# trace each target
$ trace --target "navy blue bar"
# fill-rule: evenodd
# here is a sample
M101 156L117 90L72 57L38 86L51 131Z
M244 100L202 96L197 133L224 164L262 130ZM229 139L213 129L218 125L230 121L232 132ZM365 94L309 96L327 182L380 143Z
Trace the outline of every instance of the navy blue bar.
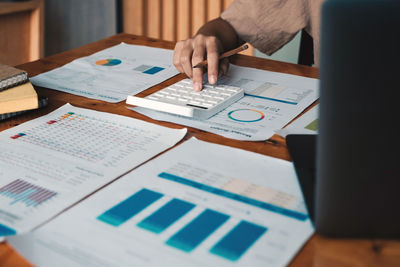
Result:
M215 245L210 249L210 252L216 255L223 257L232 261L236 261L253 245L255 241L263 235L267 230L267 228L250 222L242 221L237 225Z
M228 220L230 216L210 209L207 209L203 212L183 228L166 241L166 244L186 252L190 252L194 249L211 234L219 227Z
M138 226L145 229L155 233L160 233L166 229L175 222L195 207L195 205L191 203L178 199L173 199L167 203L145 219L138 223Z
M2 224L0 224L0 237L14 235L16 234L16 231L14 229L10 228L9 227Z
M163 194L153 191L146 189L142 189L128 198L116 205L96 218L99 220L114 226L118 226L125 222L156 201L161 198Z
M156 67L153 67L143 72L143 73L150 74L152 75L157 73L165 69L165 68L154 66Z

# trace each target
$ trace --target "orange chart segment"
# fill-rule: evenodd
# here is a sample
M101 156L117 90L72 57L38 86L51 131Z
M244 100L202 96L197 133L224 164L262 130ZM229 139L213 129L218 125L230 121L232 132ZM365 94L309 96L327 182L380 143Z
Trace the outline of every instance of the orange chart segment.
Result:
M97 61L96 60L96 64L102 66L114 66L118 65L122 63L122 61L118 59L102 59Z

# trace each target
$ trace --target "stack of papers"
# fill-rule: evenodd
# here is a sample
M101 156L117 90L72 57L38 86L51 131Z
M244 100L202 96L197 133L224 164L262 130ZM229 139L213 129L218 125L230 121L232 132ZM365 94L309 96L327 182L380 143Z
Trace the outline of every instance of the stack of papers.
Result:
M156 111L139 107L131 108L133 110L154 119L158 120L171 122L192 127L234 139L248 141L261 141L266 140L292 120L310 105L318 99L318 80L299 76L266 71L231 65L228 74L218 81L221 83L233 86L242 87L245 91L246 96L234 103L229 107L206 120L200 120Z
M128 95L134 95L144 90L162 82L174 76L179 73L172 64L173 51L171 50L121 43L120 44L93 54L89 56L77 59L61 67L31 78L31 82L35 85L57 90L90 98L114 103L124 101Z
M186 133L186 129L178 130L163 127L127 117L75 107L67 104L52 113L1 132L0 139L0 236L19 234L29 231L48 220L99 188L114 180L123 174L168 148L174 145L183 138Z
M285 266L313 233L313 228L305 208L303 199L292 164L286 161L246 151L191 139L131 172L34 232L26 235L8 239L13 246L35 265L44 267L49 266L209 266Z

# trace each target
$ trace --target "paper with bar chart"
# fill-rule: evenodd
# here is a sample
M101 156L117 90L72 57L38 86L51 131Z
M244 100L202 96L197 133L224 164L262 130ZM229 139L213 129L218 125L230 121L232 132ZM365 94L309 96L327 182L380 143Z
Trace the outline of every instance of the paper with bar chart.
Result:
M284 137L285 137L289 134L317 134L318 132L318 113L319 105L316 105L294 121L284 128L276 132L278 134Z
M246 95L241 99L222 111L207 120L198 120L181 116L169 114L139 107L131 108L131 109L156 120L167 121L193 127L234 139L250 141L259 141L268 139L278 130L282 128L316 100L318 99L318 80L304 77L261 70L231 65L228 74L220 79L218 83L245 88Z
M25 257L35 265L44 267L57 265L64 266L264 266L285 266L313 233L313 228L307 213L292 163L246 151L205 142L193 138L133 171L36 231L27 235L12 237L9 241Z
M115 103L125 100L128 95L134 95L142 91L174 76L179 73L172 64L173 51L170 50L122 43L88 56L77 59L59 68L38 75L30 79L33 84L36 85L61 91L86 97Z
M175 144L185 136L186 129L178 130L171 129L122 116L79 108L67 104L51 113L0 133L0 236L10 235L28 231L49 219L98 188L108 183L143 162Z

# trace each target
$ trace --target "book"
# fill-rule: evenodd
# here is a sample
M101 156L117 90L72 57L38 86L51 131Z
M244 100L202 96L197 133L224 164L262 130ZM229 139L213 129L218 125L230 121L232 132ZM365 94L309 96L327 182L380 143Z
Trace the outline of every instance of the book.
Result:
M0 121L5 120L9 118L17 116L21 114L23 114L31 110L23 110L25 111L12 112L8 113L0 114ZM44 107L48 105L48 98L46 97L39 97L38 102L38 108L40 108Z
M25 83L8 89L0 92L0 114L15 112L32 109L38 108L38 97L36 92L33 86L30 82L25 82Z
M6 89L28 82L28 77L27 72L24 71L13 67L1 64L0 65L0 92Z

